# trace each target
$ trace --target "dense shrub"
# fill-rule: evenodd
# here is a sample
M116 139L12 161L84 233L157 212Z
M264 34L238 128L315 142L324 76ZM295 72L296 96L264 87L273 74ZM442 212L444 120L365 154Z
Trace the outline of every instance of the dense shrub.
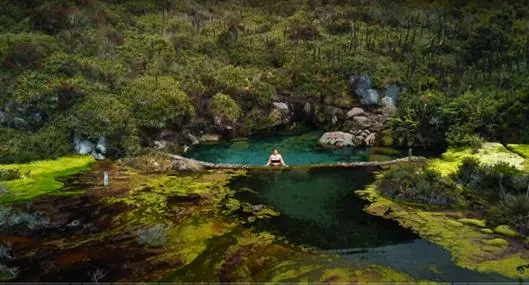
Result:
M30 16L32 26L35 30L39 30L44 32L48 34L55 34L59 33L63 29L67 29L70 25L69 16L72 12L72 9L59 5L48 5L33 11Z
M289 19L288 35L291 40L315 40L319 36L319 32L317 27L312 21L312 17L306 13L302 12L298 12Z
M221 93L217 93L210 99L209 106L213 114L219 116L223 119L233 122L237 121L241 114L241 110L238 104L230 96Z
M161 128L173 125L181 125L194 114L194 109L188 97L184 92L180 90L179 84L172 77L156 77L143 77L136 80L128 87L127 94L132 105L132 111L141 126L152 128Z
M465 158L457 173L453 175L455 181L461 184L467 189L482 196L486 197L491 201L496 201L500 200L508 194L512 194L516 195L525 194L529 185L529 175L521 171L509 164L503 162L493 165L481 165L477 160L470 158Z
M442 176L437 172L428 170L423 166L414 164L392 165L388 170L384 171L377 180L375 184L376 189L385 195L402 201L415 202L423 204L441 207L449 207L457 205L458 201L458 194L457 185L448 178Z
M498 204L487 209L485 216L488 222L494 225L500 225L505 224L510 226L519 232L524 235L529 235L529 196L525 195L515 195L507 194L503 200Z

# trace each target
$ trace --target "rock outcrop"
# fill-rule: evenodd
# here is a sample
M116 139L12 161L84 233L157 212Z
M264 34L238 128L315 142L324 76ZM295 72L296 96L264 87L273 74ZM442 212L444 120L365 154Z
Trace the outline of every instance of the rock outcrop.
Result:
M324 145L328 145L341 147L350 146L354 146L358 145L358 142L356 142L354 137L352 134L343 132L326 132L320 137L319 142L320 144Z
M101 160L105 159L105 156L107 152L108 147L107 146L107 141L105 137L99 137L95 143L87 139L81 139L78 135L74 139L74 146L77 153L81 155L85 155L89 154L97 160Z

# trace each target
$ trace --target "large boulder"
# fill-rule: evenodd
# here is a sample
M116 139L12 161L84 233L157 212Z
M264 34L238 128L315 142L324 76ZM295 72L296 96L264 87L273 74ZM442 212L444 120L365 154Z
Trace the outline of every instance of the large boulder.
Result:
M79 154L84 155L89 154L93 152L95 148L94 144L91 141L87 140L75 140L74 143L76 152Z
M364 110L363 109L358 107L355 107L353 108L349 111L348 111L346 115L347 115L348 118L350 118L364 114Z
M379 102L379 97L380 99L378 92L374 89L355 89L355 93L359 99L360 103L365 106L377 105Z
M107 141L105 137L100 137L99 136L98 141L95 147L96 151L102 154L106 154L107 150Z
M350 146L356 146L357 144L353 135L349 133L341 132L326 132L320 137L319 142L320 144L325 145L329 145L341 147Z
M287 104L282 102L272 102L273 108L269 115L269 117L272 121L274 126L283 125L289 124L292 118L291 117L290 110Z
M350 90L352 90L357 97L358 97L361 104L366 106L377 105L380 97L377 91L372 86L371 81L371 77L367 75L356 75L350 77L348 82Z
M358 89L371 89L371 77L367 75L354 75L356 76L351 76L349 79L349 85L353 90Z
M280 111L285 114L289 114L289 108L287 104L282 102L274 102L272 103L274 108L279 110Z

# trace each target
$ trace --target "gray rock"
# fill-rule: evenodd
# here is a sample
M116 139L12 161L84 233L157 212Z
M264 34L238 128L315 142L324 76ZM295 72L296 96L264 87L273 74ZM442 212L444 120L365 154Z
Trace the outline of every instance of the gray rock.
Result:
M284 114L289 114L289 108L287 104L282 102L274 102L272 103L274 107L274 108L279 110Z
M364 110L362 108L356 107L354 108L353 108L349 111L348 111L346 115L347 115L348 119L349 118L364 114Z
M190 133L188 133L187 136L188 140L190 141L191 145L196 145L200 143L199 139Z
M273 102L273 108L274 108L269 115L269 117L274 121L273 125L275 126L288 124L291 120L291 117L289 108L287 104L282 102Z
M358 76L351 76L349 79L349 84L352 89L371 89L371 77L367 75L362 75Z
M78 154L84 155L89 154L93 152L95 147L93 143L88 140L75 140L75 149Z
M168 143L167 141L163 140L155 140L153 143L157 149L163 149L167 147Z
M394 107L396 106L396 102L390 97L383 97L380 102L382 107Z
M95 147L95 148L98 152L102 154L106 154L107 150L107 141L105 137L102 136L98 138L98 141Z
M220 140L220 136L216 134L204 134L200 136L199 141L202 142L211 142L218 141Z
M370 125L370 121L367 117L363 116L357 116L353 118L353 119L358 126L362 128L368 128Z
M365 137L364 142L366 146L373 146L375 143L376 135L375 133L371 133Z
M378 92L374 89L355 89L355 93L359 98L360 103L365 106L376 105L379 103L379 96Z
M354 146L356 145L353 134L342 132L326 132L320 137L319 142L320 144L325 145L329 145L342 147L347 146Z
M105 158L106 157L102 154L95 151L91 151L93 152L91 154L94 159L99 160L104 160Z
M398 86L394 83L392 84L391 84L386 88L384 92L384 96L387 98L390 98L396 103L398 99L400 90Z

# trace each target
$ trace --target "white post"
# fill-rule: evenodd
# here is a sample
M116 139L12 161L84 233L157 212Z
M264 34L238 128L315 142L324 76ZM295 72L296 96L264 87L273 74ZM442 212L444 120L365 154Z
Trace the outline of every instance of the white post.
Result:
M108 186L109 184L109 176L107 171L104 171L104 175L103 182L104 186Z

